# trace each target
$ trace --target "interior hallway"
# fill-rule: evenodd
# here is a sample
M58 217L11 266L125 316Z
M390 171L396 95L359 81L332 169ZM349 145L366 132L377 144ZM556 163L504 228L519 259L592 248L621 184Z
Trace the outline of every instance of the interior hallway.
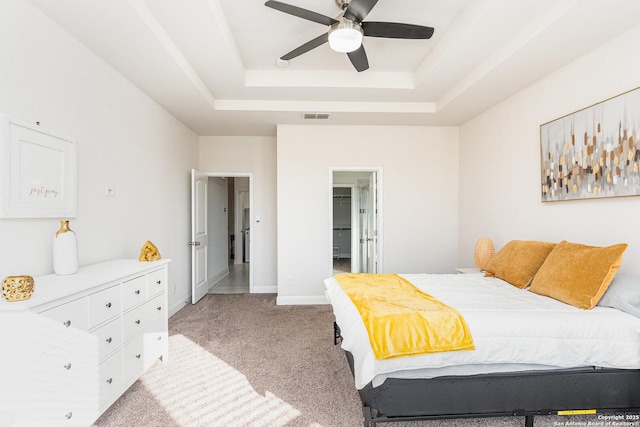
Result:
M229 264L229 275L222 279L211 288L208 293L211 294L221 294L248 293L250 292L249 285L250 263L244 263L240 264Z

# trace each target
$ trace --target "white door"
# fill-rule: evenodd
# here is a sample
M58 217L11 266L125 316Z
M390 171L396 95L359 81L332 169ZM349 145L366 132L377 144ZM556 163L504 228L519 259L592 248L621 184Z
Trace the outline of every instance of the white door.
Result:
M359 226L359 271L363 273L377 273L377 184L376 173L372 172L369 180L358 180Z
M192 168L191 185L191 210L192 214L191 223L192 227L191 240L192 270L192 304L194 304L202 298L208 292L207 269L208 236L207 227L207 198L208 176Z
M369 216L368 221L370 226L369 245L369 258L368 262L369 268L368 273L378 273L378 235L377 200L377 176L376 172L372 172L369 180L370 196L368 209L369 211Z

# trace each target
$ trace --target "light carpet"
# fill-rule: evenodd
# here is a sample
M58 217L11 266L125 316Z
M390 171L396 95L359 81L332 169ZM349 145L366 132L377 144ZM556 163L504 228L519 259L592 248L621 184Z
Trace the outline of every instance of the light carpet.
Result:
M169 361L157 363L96 421L95 427L136 426L188 427L297 426L312 427L363 426L363 418L359 399L343 350L333 344L333 315L329 305L277 306L273 294L234 294L230 295L207 295L198 304L186 306L169 320ZM419 421L384 424L393 427L477 427L481 426L524 427L524 417L491 418ZM535 426L566 426L598 421L594 416L568 417L547 416L535 418Z

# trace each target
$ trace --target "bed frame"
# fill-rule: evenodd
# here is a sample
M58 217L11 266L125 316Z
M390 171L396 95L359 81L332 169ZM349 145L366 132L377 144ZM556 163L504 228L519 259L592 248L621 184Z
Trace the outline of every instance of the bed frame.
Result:
M505 373L462 376L451 376L428 379L386 379L382 385L374 387L370 384L358 391L363 405L364 427L372 427L382 422L453 418L516 416L525 417L525 427L533 427L534 415L550 415L569 413L586 413L585 410L595 410L599 413L633 413L624 419L628 421L640 421L640 370L628 370L597 368L585 368L539 372ZM334 323L334 343L338 344L341 338L339 326ZM354 362L351 353L345 351L350 369L354 374Z

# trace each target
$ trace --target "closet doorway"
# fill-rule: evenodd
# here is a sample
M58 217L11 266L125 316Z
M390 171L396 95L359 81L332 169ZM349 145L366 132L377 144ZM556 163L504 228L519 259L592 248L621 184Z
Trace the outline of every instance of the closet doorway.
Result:
M333 274L346 273L376 273L381 271L381 213L380 206L381 194L380 190L381 170L377 169L349 170L332 169L332 207L331 220L332 264Z
M201 229L199 234L193 231L197 237L193 239L196 244L192 246L192 303L196 302L207 293L251 293L253 285L253 270L251 266L252 245L251 232L251 217L253 210L253 202L252 191L253 183L251 174L225 174L194 172L200 175L199 185L194 185L195 191L192 191L192 210L200 213L192 217L192 230Z

